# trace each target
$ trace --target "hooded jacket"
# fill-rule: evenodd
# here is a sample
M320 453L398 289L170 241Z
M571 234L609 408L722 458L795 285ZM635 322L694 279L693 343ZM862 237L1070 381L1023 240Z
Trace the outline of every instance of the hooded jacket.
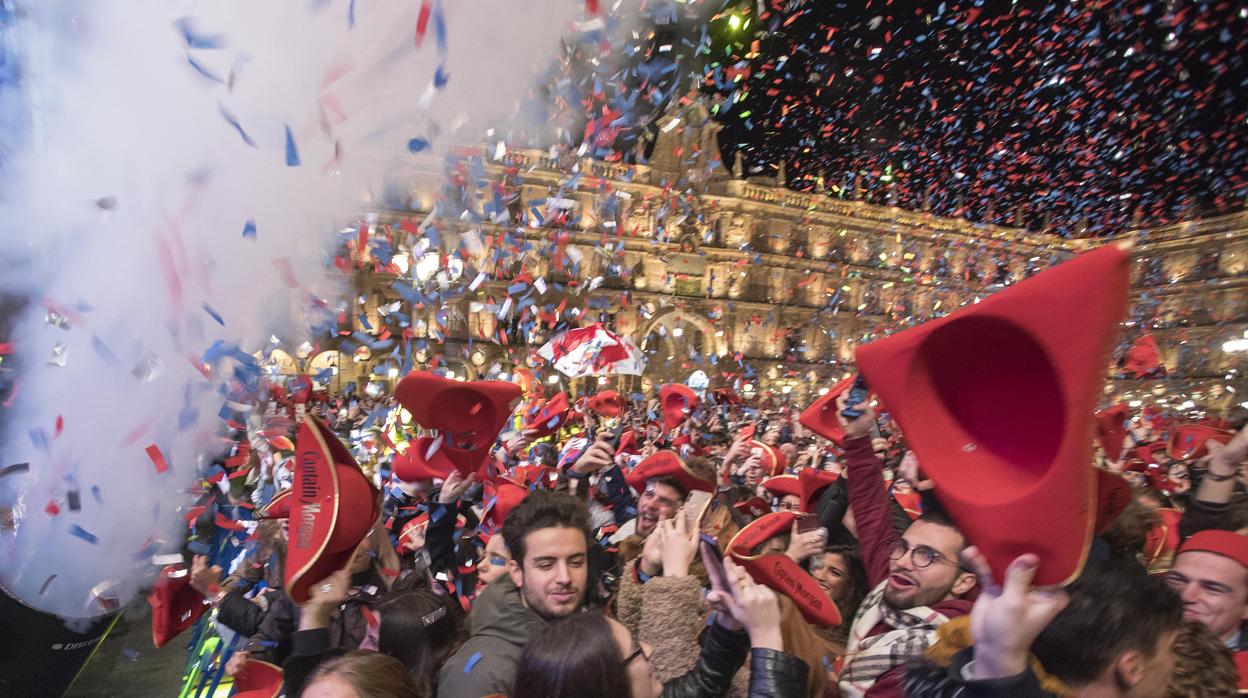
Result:
M513 686L516 664L534 628L544 622L523 604L520 591L508 575L503 575L491 583L477 598L469 617L471 636L447 661L441 670L438 694L440 698L479 698L493 694L509 695Z

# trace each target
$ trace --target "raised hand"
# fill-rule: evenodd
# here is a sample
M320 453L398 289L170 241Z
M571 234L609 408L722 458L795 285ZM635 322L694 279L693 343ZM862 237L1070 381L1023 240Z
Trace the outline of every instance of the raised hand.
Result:
M687 577L693 558L697 555L700 536L699 530L689 531L683 508L669 519L658 522L658 526L663 528L663 535L661 556L663 577Z
M861 412L859 417L851 420L842 415L842 411L848 407L849 390L837 397L836 404L836 418L841 425L847 438L859 438L869 435L875 422L875 414L868 401L851 407Z
M898 474L907 481L911 483L915 490L920 492L930 490L934 487L934 483L929 479L923 478L921 474L918 460L913 451L907 450L904 455L898 469Z
M476 473L471 473L466 477L457 469L451 472L443 483L438 495L438 503L448 504L457 501L468 487L476 478Z
M591 474L603 468L608 467L614 462L614 448L609 444L610 435L604 432L599 434L598 438L586 448L571 469L581 474Z
M987 560L977 548L973 546L963 551L962 558L965 565L979 580L981 592L971 611L971 624L975 645L975 656L970 669L973 679L982 680L1014 676L1026 670L1029 650L1036 637L1069 602L1069 595L1061 588L1035 588L1031 586L1040 560L1035 554L1025 554L1014 560L1006 570L1004 586L995 584Z
M207 555L195 555L192 560L189 583L192 588L205 596L211 596L221 578L222 567L214 565L209 567Z
M791 533L790 542L785 554L799 564L803 561L812 556L823 552L825 548L828 534L827 530L821 527L811 531L799 533L797 522L793 522Z

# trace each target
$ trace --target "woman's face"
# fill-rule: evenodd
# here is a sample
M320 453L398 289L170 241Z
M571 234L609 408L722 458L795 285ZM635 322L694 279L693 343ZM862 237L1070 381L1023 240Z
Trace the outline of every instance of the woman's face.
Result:
M485 548L483 558L478 562L477 571L478 585L483 586L503 575L507 569L507 563L510 559L501 533L495 533L490 538Z
M848 568L842 555L834 553L825 553L821 556L812 558L812 566L811 573L828 595L840 607L849 590Z
M625 665L625 671L629 679L632 698L656 698L662 693L662 684L655 678L649 659L652 649L648 644L635 641L628 629L616 620L607 618L614 638L620 649L620 659Z

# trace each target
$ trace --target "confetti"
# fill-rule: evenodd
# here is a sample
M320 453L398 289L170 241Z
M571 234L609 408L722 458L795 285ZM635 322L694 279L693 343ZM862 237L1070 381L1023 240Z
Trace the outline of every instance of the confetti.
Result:
M300 160L293 134L289 126L285 126L285 162L288 167L300 166Z
M68 532L72 535L84 541L93 545L98 544L98 537L75 524L71 524L69 527Z
M253 240L257 239L257 228L254 220L249 219L245 223L242 233L242 237Z
M145 448L145 451L154 465L157 473L163 473L167 471L169 467L164 455L156 444L152 444Z
M6 466L0 470L0 478L21 473L29 472L30 468L30 464L27 461Z

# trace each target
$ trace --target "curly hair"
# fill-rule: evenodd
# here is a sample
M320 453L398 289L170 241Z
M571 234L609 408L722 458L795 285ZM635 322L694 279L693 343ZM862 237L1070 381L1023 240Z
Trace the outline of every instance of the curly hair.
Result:
M1187 621L1183 625L1173 645L1174 669L1165 693L1165 698L1210 698L1235 695L1238 689L1238 673L1230 650L1204 625L1195 621Z

